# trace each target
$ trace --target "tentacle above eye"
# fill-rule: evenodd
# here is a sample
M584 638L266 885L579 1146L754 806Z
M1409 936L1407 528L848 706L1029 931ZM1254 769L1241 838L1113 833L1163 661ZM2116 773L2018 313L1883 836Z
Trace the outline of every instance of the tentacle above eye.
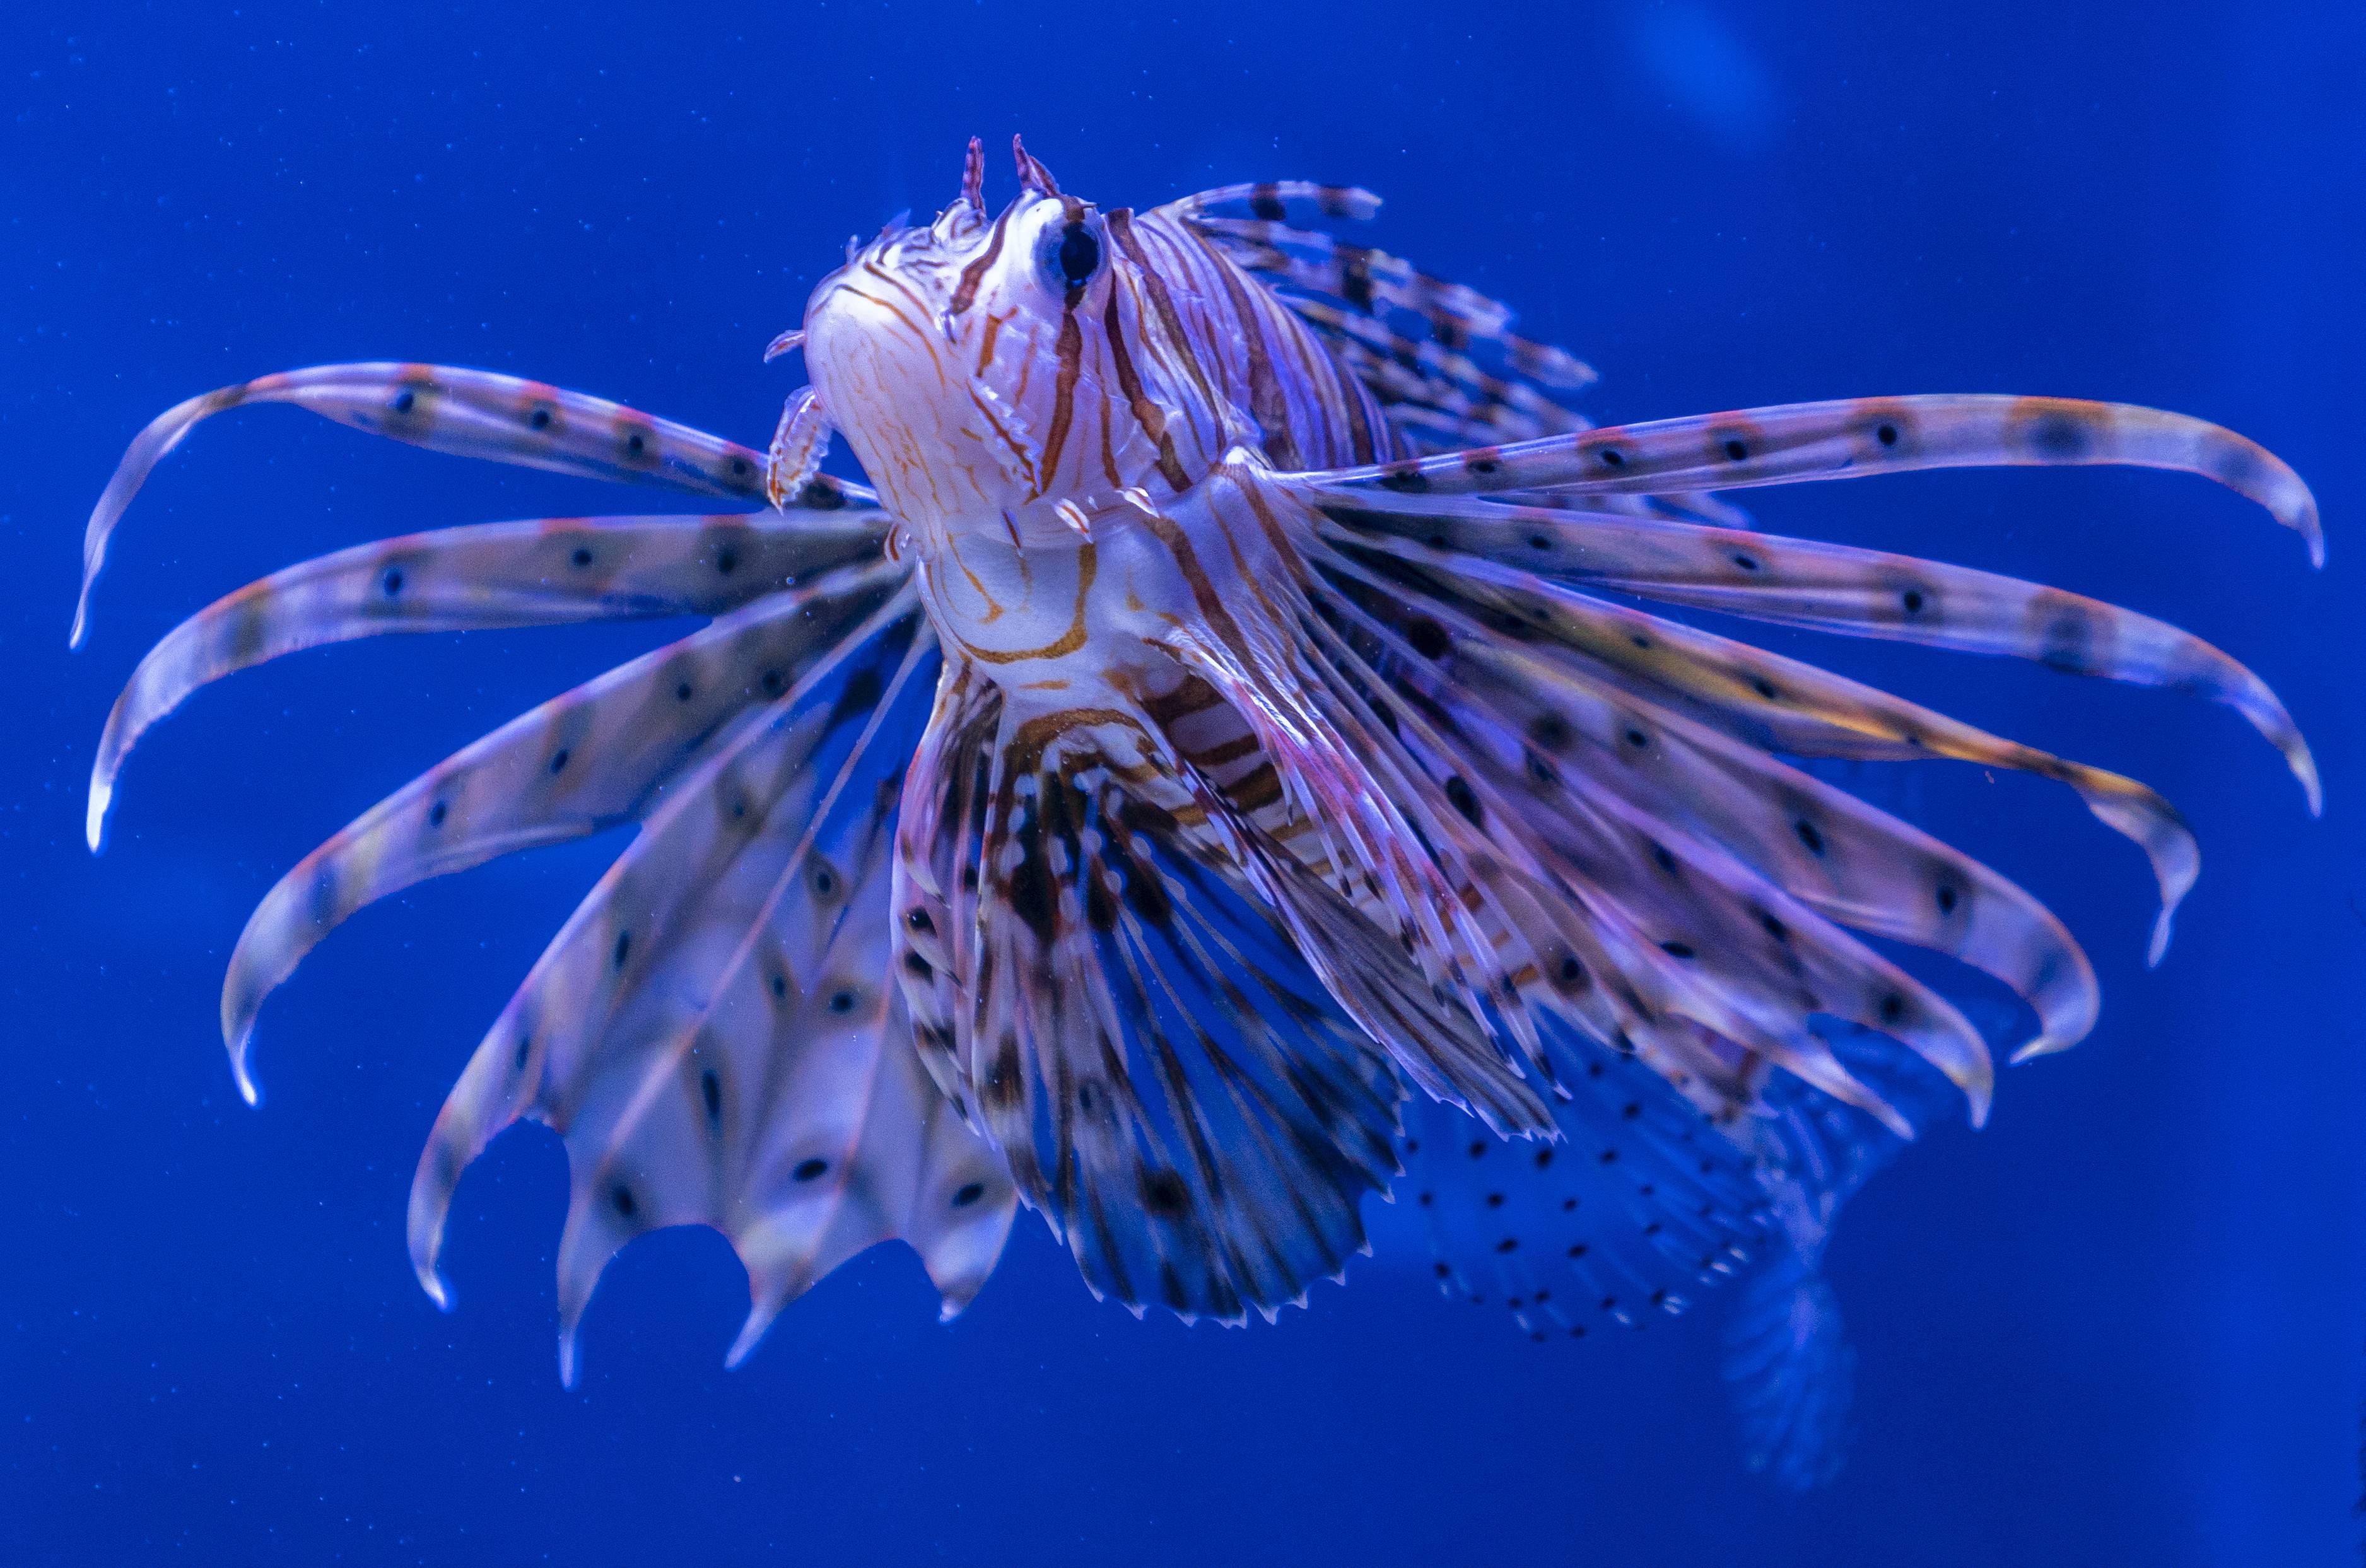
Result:
M753 513L538 520L448 529L366 545L299 564L239 590L182 623L142 659L111 712L94 764L86 821L90 847L98 851L120 767L140 738L202 685L284 654L389 632L439 632L677 615L718 615L821 573L878 557L884 530L872 522L827 525Z
M696 494L768 503L769 459L751 448L601 399L489 371L408 363L365 363L325 366L271 375L192 398L158 417L132 442L94 510L85 533L84 581L69 643L78 647L85 637L91 591L105 561L111 534L155 464L203 418L250 403L288 402L361 430L438 451L618 482L650 484ZM836 511L873 505L876 498L863 486L814 474L793 501L803 511Z

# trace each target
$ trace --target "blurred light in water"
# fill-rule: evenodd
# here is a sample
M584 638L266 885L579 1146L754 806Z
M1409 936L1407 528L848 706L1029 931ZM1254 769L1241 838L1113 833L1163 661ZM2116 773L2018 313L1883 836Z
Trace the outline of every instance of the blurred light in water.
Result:
M1671 106L1690 118L1719 142L1736 151L1755 151L1767 145L1776 136L1780 94L1775 81L1749 43L1725 17L1711 7L1672 0L1641 11L1632 27L1635 52L1651 81L1669 95Z

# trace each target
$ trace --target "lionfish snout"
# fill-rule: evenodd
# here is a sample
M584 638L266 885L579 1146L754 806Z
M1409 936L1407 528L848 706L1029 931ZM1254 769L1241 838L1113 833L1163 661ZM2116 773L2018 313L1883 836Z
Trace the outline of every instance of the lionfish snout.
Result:
M991 495L971 472L976 443L962 436L966 376L936 324L929 299L907 280L873 263L858 262L819 288L806 311L805 352L811 379L830 422L845 438L888 507L910 522L930 521L982 507L991 513Z
M886 504L909 522L939 529L992 525L1047 496L1053 429L1063 427L1058 403L1078 399L1083 320L1109 267L1101 220L1093 207L1062 193L1052 175L1014 140L1021 193L995 218L986 214L982 150L973 139L954 202L924 228L890 227L816 288L804 322L804 347L819 402L862 461Z

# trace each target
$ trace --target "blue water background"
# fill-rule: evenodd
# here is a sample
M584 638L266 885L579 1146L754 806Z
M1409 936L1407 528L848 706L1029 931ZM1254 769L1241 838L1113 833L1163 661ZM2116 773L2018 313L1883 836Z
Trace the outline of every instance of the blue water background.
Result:
M2366 1319L2360 977L2366 977L2366 751L2357 564L2366 558L2366 11L2353 4L1651 6L1120 5L17 5L0 25L0 1563L197 1562L2305 1563L2354 1561ZM1942 1128L1855 1202L1828 1258L1861 1352L1859 1442L1837 1486L1795 1502L1744 1473L1716 1371L1717 1305L1638 1335L1540 1347L1431 1289L1419 1257L1376 1258L1273 1328L1191 1330L1096 1303L1031 1217L974 1310L948 1329L908 1252L866 1256L788 1311L743 1371L719 1367L746 1301L738 1264L710 1233L661 1234L621 1257L590 1312L580 1392L555 1379L551 1268L565 1186L557 1141L533 1129L502 1139L460 1189L446 1260L459 1310L440 1316L411 1284L400 1222L414 1156L448 1081L616 840L523 856L375 908L327 942L264 1014L261 1112L237 1103L213 1030L220 968L247 911L283 868L389 789L496 723L666 635L649 626L375 642L299 658L204 692L132 758L108 854L81 849L82 789L105 710L141 651L182 615L266 570L348 543L442 524L667 502L393 446L276 408L209 423L163 465L125 525L86 652L64 650L83 521L125 442L178 399L267 370L345 358L420 357L526 373L760 441L796 373L757 362L851 233L952 197L963 138L984 134L997 203L1016 129L1073 189L1111 206L1256 176L1363 181L1390 197L1378 241L1504 297L1606 373L1588 407L1610 420L1860 393L2004 389L2128 399L2221 419L2291 458L2324 502L2333 565L2319 576L2260 512L2198 479L2119 472L1946 474L1763 493L1769 525L1939 556L2111 596L2197 629L2267 675L2315 742L2331 805L2312 823L2273 754L2228 713L2000 662L1788 637L1780 646L2158 784L2191 816L2206 862L2165 966L2143 967L2151 892L2139 857L2056 788L1948 767L1868 787L2039 891L2088 942L2106 987L2102 1026L2073 1054L2004 1074L1989 1129Z

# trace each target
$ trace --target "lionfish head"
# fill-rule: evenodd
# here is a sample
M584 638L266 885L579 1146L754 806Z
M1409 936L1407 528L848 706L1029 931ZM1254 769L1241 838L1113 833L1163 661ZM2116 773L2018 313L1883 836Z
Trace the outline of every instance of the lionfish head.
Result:
M939 530L981 525L1063 498L1070 490L1056 472L1062 414L1102 395L1079 347L1108 302L1110 245L1102 217L1092 205L1063 193L1049 172L1014 139L1021 192L997 218L986 212L982 145L971 140L960 195L932 223L916 228L893 224L818 284L806 308L803 340L809 373L831 423L844 435L888 506L907 522Z

